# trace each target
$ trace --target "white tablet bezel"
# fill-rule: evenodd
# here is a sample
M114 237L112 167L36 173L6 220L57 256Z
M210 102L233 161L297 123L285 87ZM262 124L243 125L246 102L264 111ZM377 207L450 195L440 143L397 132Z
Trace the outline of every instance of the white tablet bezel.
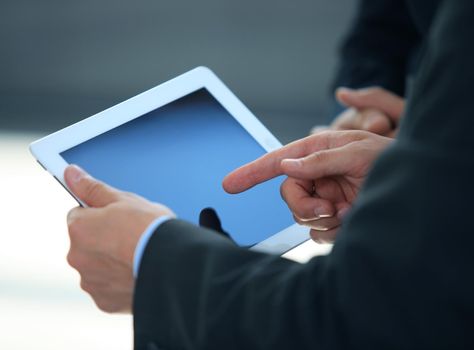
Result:
M68 164L60 155L63 151L67 150L114 128L174 101L204 87L242 126L267 152L280 148L281 144L252 113L225 85L211 70L205 67L198 67L173 79L88 118L45 137L31 144L30 151L40 164L49 172L67 189L63 174ZM255 245L251 249L273 253L281 254L308 240L308 228L295 224Z

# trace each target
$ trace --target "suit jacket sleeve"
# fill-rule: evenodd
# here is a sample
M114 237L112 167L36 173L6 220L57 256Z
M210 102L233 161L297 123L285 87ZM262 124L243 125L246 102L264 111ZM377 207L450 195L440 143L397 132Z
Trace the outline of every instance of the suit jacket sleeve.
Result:
M158 229L146 249L137 281L134 304L135 345L137 349L459 349L473 348L474 290L474 221L472 215L474 192L474 127L472 121L472 97L474 50L472 43L474 32L474 1L445 1L430 39L429 50L410 100L406 120L402 128L399 141L377 161L355 206L341 231L330 255L315 258L305 265L239 248L213 232L176 220L168 222Z
M339 51L339 62L335 77L331 87L331 99L336 88L341 86L355 88L361 88L371 86L380 86L401 96L405 95L406 78L410 70L415 64L415 53L421 41L421 37L410 11L404 0L359 0L358 12ZM334 113L330 113L333 119L342 109L334 99Z

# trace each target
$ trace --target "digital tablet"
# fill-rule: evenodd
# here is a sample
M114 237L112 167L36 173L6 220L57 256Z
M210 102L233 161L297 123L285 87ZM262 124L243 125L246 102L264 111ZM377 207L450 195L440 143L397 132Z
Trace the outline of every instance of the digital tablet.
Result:
M280 195L281 177L269 181L240 194L230 195L223 190L222 181L229 172L281 146L279 142L217 77L209 68L199 67L106 110L30 144L30 150L39 163L67 189L63 175L68 164L77 164L96 178L122 190L136 193L152 201L164 204L173 210L179 218L198 224L201 209L214 208L222 222L223 228L238 245L261 251L282 254L308 239L308 229L294 223L293 217Z

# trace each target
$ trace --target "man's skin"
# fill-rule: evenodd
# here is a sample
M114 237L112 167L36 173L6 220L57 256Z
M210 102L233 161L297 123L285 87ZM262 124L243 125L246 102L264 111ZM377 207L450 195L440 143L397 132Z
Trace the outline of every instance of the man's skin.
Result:
M393 140L389 138L362 131L325 131L294 142L276 151L270 153L234 171L223 180L223 187L229 193L240 193L258 184L280 175L288 176L281 186L281 194L298 223L311 228L310 235L316 242L332 242L342 219L351 206L373 162L377 157Z
M285 174L290 177L282 184L281 193L298 222L311 228L312 239L323 241L332 241L341 218L354 200L373 162L393 139L362 131L326 131L292 143L234 171L226 177L223 183L225 190L231 193L238 193L276 176ZM77 270L81 277L81 288L90 294L99 308L107 312L131 312L134 288L133 267L133 255L140 236L153 220L162 216L175 216L172 210L160 204L152 203L138 196L115 189L94 179L76 166L68 166L64 175L69 189L89 207L72 209L68 216L68 223L71 245L68 255L68 263Z
M358 89L352 89L341 87L336 90L335 95L336 99L343 105L347 107L333 122L329 127L316 127L311 130L311 134L315 134L327 130L361 130L392 138L396 137L405 107L405 100L397 95L385 89L378 87L373 87ZM341 222L342 217L349 211L350 206L345 205L339 208L336 218L330 215L319 215L315 220L311 220L313 223L311 236L316 242L321 243L333 240ZM319 195L324 198L328 195L327 191L323 191L324 180L318 180L317 186ZM297 216L294 217L297 222L302 223ZM315 231L328 231L325 233ZM289 181L293 181L290 177Z
M329 127L316 127L311 130L311 134L315 134L327 130L361 130L392 138L396 137L405 107L405 100L397 95L387 90L380 87L372 87L357 89L352 89L341 87L336 90L335 95L336 99L343 105L347 107L333 122ZM312 222L312 232L311 236L316 242L321 243L333 240L343 217L351 208L347 204L337 209L339 209L336 217L329 215L318 215ZM323 188L324 180L318 180L317 186L319 195L325 198L328 194ZM295 220L303 225L303 220L300 220L295 214ZM327 231L326 233L315 231ZM293 181L291 178L287 181Z
M395 137L405 108L405 100L385 89L378 87L368 87L370 88L358 89L339 88L336 92L336 99L343 105L348 108L338 116L329 127L333 130L362 130L372 132L384 136L391 137ZM319 128L315 128L313 132L317 132Z
M75 166L69 166L65 172L65 178L69 188L89 207L85 208L79 207L71 210L68 215L67 220L71 245L67 258L68 263L78 271L81 277L81 288L90 294L99 308L107 312L119 312L130 313L134 291L133 260L134 250L141 235L144 231L155 219L164 215L174 217L174 213L164 206L150 202L136 195L117 190L92 178L81 169Z

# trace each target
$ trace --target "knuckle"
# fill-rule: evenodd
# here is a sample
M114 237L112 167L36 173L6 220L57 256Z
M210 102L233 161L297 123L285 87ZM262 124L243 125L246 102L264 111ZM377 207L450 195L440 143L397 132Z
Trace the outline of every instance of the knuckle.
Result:
M100 297L95 297L94 300L98 308L102 311L108 313L113 313L118 311L118 308L106 298Z
M66 220L68 227L73 227L77 224L81 217L81 212L82 208L78 207L70 210L67 215L67 220Z
M70 213L67 217L67 224L69 231L70 231L76 228L78 220L78 218L76 214L71 214L71 212Z
M353 143L359 143L357 142L368 138L369 138L374 134L369 131L365 130L355 130L353 134Z
M80 288L86 292L90 294L92 290L91 286L92 285L83 278L81 278L80 283Z
M323 130L325 131L321 131L318 135L320 138L325 139L329 139L334 133L334 131L330 130Z
M91 201L93 201L101 197L102 189L103 185L99 182L95 181L91 181L87 186L85 191L86 193L86 197Z
M78 272L81 276L82 277L86 270L90 270L90 269L87 257L85 256L81 253L76 250L72 249L70 249L66 257L66 260L68 264Z
M75 209L71 209L67 214L67 222L68 224L74 221L74 220L77 215L77 208L73 208Z
M307 227L311 228L312 227L312 223L315 221L314 217L311 216L304 213L299 214L294 211L292 211L293 216L296 222L301 225Z
M302 160L302 168L307 167L310 165L308 164L324 162L326 157L326 153L324 152L316 152L303 159Z
M80 233L81 231L81 221L82 221L79 216L76 216L69 220L68 221L68 226L67 224L69 236L71 240L71 241L75 241L75 240Z
M280 186L279 193L280 191L280 196L282 199L283 200L286 202L285 191L283 184Z
M300 225L304 226L304 222L293 212L293 215L294 221Z
M338 132L339 126L342 122L342 119L337 118L340 119L336 121L334 125L331 126L331 129L326 129L321 131L316 134L309 136L313 142L316 142L321 141L321 143L325 143L323 142L328 139L329 135L333 134ZM309 142L302 145L302 153L306 154L310 152L312 152L311 151L313 147L311 142Z
M293 214L298 220L300 224L305 225L308 223L303 220L307 220L312 219L306 212L304 209L298 206L294 206L292 209Z
M289 184L289 180L287 179L281 184L280 189L280 195L282 199L286 202L287 196L287 191Z
M132 200L130 199L137 200L143 198L131 192L121 192L121 196L125 199Z
M310 230L310 236L312 240L316 243L320 244L321 243L320 238L320 233L318 231L314 230Z
M280 191L282 198L286 203L288 207L294 216L304 220L308 218L308 216L305 209L302 207L300 199L293 191L290 191L290 188L293 184L289 182L284 186L283 185L280 187Z
M359 129L357 130L353 130L349 131L344 135L342 135L339 146L348 145L352 145L357 142L367 138L374 134L366 130L363 130Z
M70 250L67 255L66 258L67 263L72 267L75 268L79 265L79 262L76 254L71 250Z
M369 95L378 95L384 92L385 90L380 86L372 86L374 87L367 88L366 92L368 96Z

